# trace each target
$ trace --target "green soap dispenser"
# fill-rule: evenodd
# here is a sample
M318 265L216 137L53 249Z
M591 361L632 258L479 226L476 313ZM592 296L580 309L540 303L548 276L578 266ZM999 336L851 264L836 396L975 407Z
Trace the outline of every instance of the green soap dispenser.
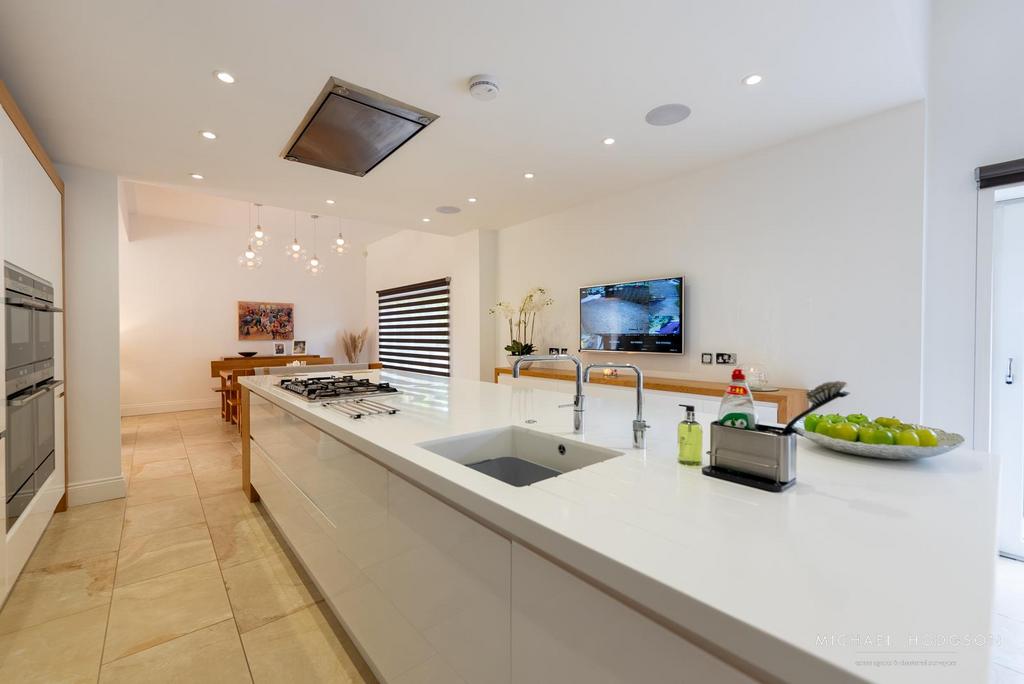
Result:
M700 466L702 462L702 450L703 442L701 425L695 420L695 406L679 404L686 409L686 418L678 424L678 460L680 464L691 466Z

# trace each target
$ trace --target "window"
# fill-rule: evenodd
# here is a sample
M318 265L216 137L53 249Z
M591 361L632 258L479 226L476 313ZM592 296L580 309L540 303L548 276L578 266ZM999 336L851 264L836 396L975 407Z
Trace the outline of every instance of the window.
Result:
M383 367L448 377L450 372L449 305L449 277L378 291L378 338L379 360Z

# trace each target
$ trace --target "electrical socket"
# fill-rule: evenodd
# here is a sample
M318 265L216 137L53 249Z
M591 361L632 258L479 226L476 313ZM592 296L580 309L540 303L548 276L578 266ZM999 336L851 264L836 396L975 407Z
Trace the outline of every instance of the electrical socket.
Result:
M737 357L735 353L715 353L715 363L719 365L737 365Z
M713 364L713 353L701 353L701 363L705 365L709 365Z

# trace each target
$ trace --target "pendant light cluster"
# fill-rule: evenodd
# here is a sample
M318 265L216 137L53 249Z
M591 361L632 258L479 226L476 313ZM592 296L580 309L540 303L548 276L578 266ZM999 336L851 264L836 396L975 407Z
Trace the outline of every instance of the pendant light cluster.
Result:
M251 270L259 268L263 262L263 258L259 253L272 240L263 222L261 204L254 203L249 206L249 224L247 228L247 245L241 256L237 257L239 266ZM302 263L305 270L314 277L323 273L326 264L316 255L318 214L311 215L313 234L313 253L311 257L299 241L297 235L297 214L293 211L293 240L284 249L286 257L293 262ZM341 231L330 248L337 255L345 254L346 244ZM253 228L253 216L255 212L255 225Z

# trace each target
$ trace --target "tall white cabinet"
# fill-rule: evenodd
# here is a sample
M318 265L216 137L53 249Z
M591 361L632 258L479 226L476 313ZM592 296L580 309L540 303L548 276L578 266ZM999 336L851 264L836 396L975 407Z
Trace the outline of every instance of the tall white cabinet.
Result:
M65 304L63 281L63 185L5 86L0 82L0 219L0 260L6 260L54 283L55 306L63 309ZM0 524L0 603L6 597L58 506L66 502L65 411L64 391L59 391L55 403L55 437L56 467L32 502L7 533ZM64 314L55 314L54 374L56 379L64 380ZM5 368L3 336L4 317L0 316L0 369ZM0 411L0 430L6 430L6 407ZM6 458L6 438L0 441L0 458ZM4 487L4 468L0 468L0 487Z

